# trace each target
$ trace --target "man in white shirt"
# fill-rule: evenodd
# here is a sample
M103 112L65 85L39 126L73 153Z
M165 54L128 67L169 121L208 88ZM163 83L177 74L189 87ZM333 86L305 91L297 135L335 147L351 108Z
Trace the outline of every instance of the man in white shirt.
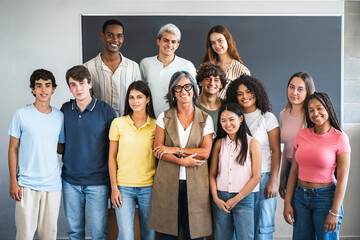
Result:
M124 57L119 51L124 41L124 26L120 21L113 19L104 22L101 37L104 44L103 51L94 58L84 64L88 69L91 75L92 83L92 95L98 99L104 101L112 106L115 110L118 116L123 116L124 111L126 92L129 85L134 81L141 80L141 77L138 64L130 59Z
M171 76L178 71L188 71L195 79L196 70L193 64L189 61L175 55L175 52L179 46L181 37L180 30L174 25L169 23L161 27L157 36L157 44L159 47L159 54L155 56L144 58L140 64L141 75L143 80L148 83L152 93L155 112L156 116L170 107L164 98L168 91L168 87Z

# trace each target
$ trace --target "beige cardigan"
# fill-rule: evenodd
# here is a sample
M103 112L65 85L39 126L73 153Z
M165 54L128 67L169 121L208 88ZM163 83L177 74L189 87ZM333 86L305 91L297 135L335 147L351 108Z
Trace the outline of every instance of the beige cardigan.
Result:
M178 234L178 204L179 176L180 166L163 160L159 160L154 179L149 220L149 228L153 229L159 232L177 236ZM187 195L188 201L189 223L190 234L191 238L197 238L212 235L212 228L211 205L210 201L208 169L207 162L201 166L191 167L186 167ZM208 116L206 113L195 107L193 122L186 148L197 148L201 147L203 140L203 131ZM174 147L180 147L179 135L178 134L176 110L175 107L165 111L164 117L165 131L165 146Z

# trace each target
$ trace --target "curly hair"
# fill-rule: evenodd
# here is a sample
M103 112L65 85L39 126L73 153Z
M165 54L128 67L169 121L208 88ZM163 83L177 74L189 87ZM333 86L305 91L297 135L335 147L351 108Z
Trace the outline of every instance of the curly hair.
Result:
M206 43L206 53L203 60L203 63L208 61L215 62L219 61L218 54L214 52L214 51L211 45L210 39L210 35L213 33L217 33L222 34L225 38L227 42L228 46L228 52L231 58L235 59L241 63L242 65L243 63L238 52L235 41L233 40L232 36L226 27L219 25L218 25L211 28L208 33Z
M235 80L230 84L228 89L226 93L226 101L224 102L234 102L238 103L237 97L238 87L243 84L244 85L254 94L256 101L256 106L261 112L263 114L272 110L272 106L268 98L268 95L263 84L263 83L253 76L243 75L240 76L240 77Z
M316 99L323 105L327 112L329 116L330 125L336 129L340 131L341 131L340 125L338 121L337 115L335 111L332 103L329 96L326 93L322 92L314 92L314 93L307 97L304 103L304 107L305 111L307 126L309 128L313 127L316 125L310 119L308 106L310 101L314 99Z
M35 87L35 81L39 80L40 79L47 80L51 80L52 85L55 89L57 86L54 75L50 71L43 69L38 69L34 71L30 77L30 87L33 91ZM34 92L33 94L32 92L33 96L35 96Z
M200 94L202 90L202 86L201 88L200 83L201 82L206 78L209 78L210 76L219 77L223 88L225 87L227 79L224 70L218 65L214 63L210 62L206 62L202 64L201 64L198 70L197 71L196 80L200 90Z

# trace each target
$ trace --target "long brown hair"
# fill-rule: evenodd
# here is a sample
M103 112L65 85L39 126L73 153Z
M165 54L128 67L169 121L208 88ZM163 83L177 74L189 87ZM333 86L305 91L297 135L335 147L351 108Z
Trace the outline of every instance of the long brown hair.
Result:
M306 92L306 98L308 97L315 92L315 85L313 79L310 74L309 74L306 72L296 72L298 73L294 73L290 78L287 84L286 93L287 98L287 102L286 109L292 110L292 105L289 100L288 94L288 90L290 83L294 77L297 77L303 80L305 84ZM305 115L305 106L304 108L305 99L302 108L303 114L304 112L303 119L303 127L305 128L307 127L307 123Z
M287 84L286 93L287 99L287 103L286 108L292 109L292 104L291 104L287 95L288 94L288 90L291 80L295 77L297 77L303 80L305 84L306 92L306 98L315 92L315 85L311 75L306 72L297 72L291 76ZM304 107L303 108L304 110Z
M133 111L130 106L129 102L129 98L131 90L136 90L140 92L145 95L145 96L150 98L150 100L148 104L146 106L146 114L150 117L154 119L156 119L153 106L153 102L152 95L150 89L146 83L142 81L133 81L129 86L127 90L126 97L124 116L129 115L130 115L134 112Z
M236 47L236 44L227 28L221 25L218 25L211 28L208 33L206 43L206 53L202 63L204 63L209 61L214 63L218 61L218 54L213 51L210 41L210 35L213 33L218 33L224 35L228 45L228 52L231 58L235 59L241 63L242 65L243 63L239 55L238 51Z

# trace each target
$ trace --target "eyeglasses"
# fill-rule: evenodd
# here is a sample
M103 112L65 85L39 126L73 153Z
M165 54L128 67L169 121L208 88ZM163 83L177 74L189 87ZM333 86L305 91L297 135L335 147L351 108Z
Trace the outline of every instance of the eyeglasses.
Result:
M186 91L190 91L193 87L193 84L189 83L182 86L180 85L177 85L173 88L176 93L178 93L182 92L183 87Z

